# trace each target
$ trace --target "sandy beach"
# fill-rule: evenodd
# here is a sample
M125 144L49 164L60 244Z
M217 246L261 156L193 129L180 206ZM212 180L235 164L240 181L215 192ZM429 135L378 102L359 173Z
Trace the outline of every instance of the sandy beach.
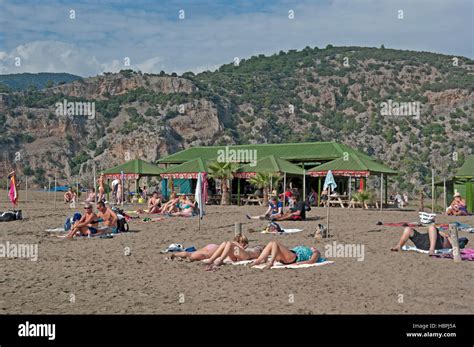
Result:
M199 248L211 243L219 243L234 237L233 222L243 222L243 232L249 237L251 245L264 244L276 238L288 246L311 245L314 241L308 234L313 233L318 223L326 223L324 208L312 208L306 222L282 222L282 226L303 229L299 234L273 235L247 232L248 228L263 229L267 224L263 221L248 221L244 213L261 213L265 208L256 206L209 206L199 232L197 218L167 218L163 221L148 223L137 220L130 221L131 232L118 235L111 239L100 238L65 240L44 229L60 227L74 211L62 203L62 196L58 193L56 210L47 193L29 192L29 202L20 204L25 220L0 223L0 243L38 244L38 261L21 258L0 258L0 312L4 314L20 313L29 314L127 314L265 314L388 314L409 313L466 314L474 312L474 262L455 263L450 259L433 259L424 254L412 252L394 253L389 250L399 238L402 228L376 225L377 221L389 222L418 221L418 212L385 211L331 208L331 227L336 237L316 244L324 255L324 244L333 242L364 245L365 252L363 262L353 258L332 258L333 264L305 269L258 270L243 266L226 265L214 272L205 272L203 264L169 260L159 251L176 242ZM460 221L474 226L474 217L456 217L438 216L437 223ZM474 243L474 235L462 232L458 235L470 238L470 248ZM9 204L3 199L0 210L8 210Z

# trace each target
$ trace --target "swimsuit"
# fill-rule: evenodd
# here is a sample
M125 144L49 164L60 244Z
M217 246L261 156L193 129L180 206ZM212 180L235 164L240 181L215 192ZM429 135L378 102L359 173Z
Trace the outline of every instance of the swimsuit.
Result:
M313 254L313 252L309 247L301 246L297 246L290 250L294 253L296 254L296 258L295 262L299 262L306 261L310 260Z
M92 235L97 233L98 229L94 227L88 226L88 228Z

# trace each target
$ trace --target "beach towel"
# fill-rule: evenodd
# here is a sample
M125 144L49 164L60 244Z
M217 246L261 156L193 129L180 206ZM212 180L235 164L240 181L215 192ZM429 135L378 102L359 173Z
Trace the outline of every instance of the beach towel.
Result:
M418 249L416 246L405 245L403 246L402 247L402 251L413 251L421 253L427 254L430 252L427 250ZM452 252L452 249L437 249L439 250L435 250L435 254L444 254Z
M460 251L461 259L464 260L470 261L474 261L474 249L468 248L467 249L463 249ZM436 254L433 256L440 258L445 258L452 259L453 257L452 251L451 253L448 253Z
M303 231L302 229L282 229L282 231L280 232L275 231L271 232L265 230L261 231L261 233L266 234L282 234L291 233L295 233Z
M288 264L286 265L279 262L275 262L271 269L284 269L282 268L291 269L296 269L313 267L325 265L334 263L334 261L330 261L324 258L322 258L319 262L312 264L299 264L301 265L293 264ZM228 258L224 259L224 264L239 265L247 265L254 261L250 260L234 262ZM267 264L261 264L254 267L253 268L259 269L263 269L266 265Z
M51 229L47 229L44 231L49 232L63 232L67 231L63 228L53 228Z

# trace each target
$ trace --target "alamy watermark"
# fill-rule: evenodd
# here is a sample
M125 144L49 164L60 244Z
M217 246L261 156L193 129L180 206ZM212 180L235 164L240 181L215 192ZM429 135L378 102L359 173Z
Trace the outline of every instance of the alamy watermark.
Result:
M386 102L382 102L380 105L380 114L383 116L412 116L413 118L419 120L420 116L421 103L417 101L411 102L395 102L390 99Z
M19 244L11 243L8 241L5 243L0 243L0 258L28 258L32 261L38 261L38 244Z
M335 257L344 258L355 258L359 261L364 261L365 257L365 246L362 244L343 244L335 241L331 244L325 244L325 257L330 258L337 258Z
M78 101L72 102L68 102L65 98L62 102L58 102L55 104L56 110L55 112L57 116L62 116L67 117L71 119L77 116L84 116L90 119L95 119L95 102L82 102Z
M219 149L217 152L217 161L221 163L248 163L252 167L256 166L257 160L257 149L232 149L227 146L226 145L225 149Z

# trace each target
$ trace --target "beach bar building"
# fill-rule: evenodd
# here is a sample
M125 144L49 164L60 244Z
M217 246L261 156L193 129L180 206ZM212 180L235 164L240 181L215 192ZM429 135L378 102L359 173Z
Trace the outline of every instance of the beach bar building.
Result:
M457 169L454 176L448 179L435 183L436 189L442 187L444 194L444 201L445 209L453 199L453 196L456 191L459 192L466 201L466 206L469 213L474 214L474 155L471 155L466 158L464 163L461 167Z
M176 178L181 179L194 179L197 169L207 171L207 163L214 161L229 161L241 164L241 168L236 174L231 186L240 192L240 180L244 180L252 175L254 165L266 163L273 163L275 167L285 167L285 171L295 171L294 166L300 167L302 171L297 172L295 180L303 187L316 187L319 197L321 193L321 182L327 172L326 167L320 165L330 165L334 168L333 173L340 183L341 194L349 188L356 190L366 190L366 178L371 175L393 175L397 172L378 162L372 157L353 149L348 146L334 142L313 142L306 143L258 144L222 146L208 146L192 147L168 156L158 161L165 169L161 176L170 179ZM189 167L194 168L191 172L187 172ZM343 169L337 171L338 167Z

